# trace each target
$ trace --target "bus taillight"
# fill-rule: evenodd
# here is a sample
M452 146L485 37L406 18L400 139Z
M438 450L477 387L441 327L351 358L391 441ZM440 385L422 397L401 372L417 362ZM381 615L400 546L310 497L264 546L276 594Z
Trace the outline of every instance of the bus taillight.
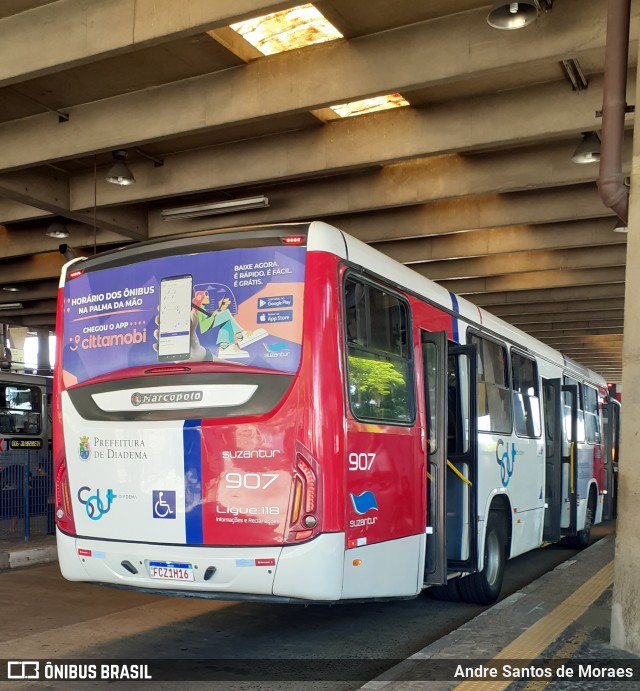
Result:
M73 515L70 492L66 463L63 460L57 467L55 482L55 511L56 521L59 527L66 532L75 533L75 525Z
M318 492L319 484L318 474L313 466L318 466L314 462L299 453L295 467L293 500L291 513L289 541L299 541L308 539L318 532L320 527L319 504Z

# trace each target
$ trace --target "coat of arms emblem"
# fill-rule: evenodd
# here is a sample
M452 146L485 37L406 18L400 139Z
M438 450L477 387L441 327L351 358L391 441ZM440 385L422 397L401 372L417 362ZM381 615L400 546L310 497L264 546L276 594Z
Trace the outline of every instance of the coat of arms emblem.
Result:
M81 460L88 460L90 457L91 449L90 451L89 439L86 435L80 438L79 453Z

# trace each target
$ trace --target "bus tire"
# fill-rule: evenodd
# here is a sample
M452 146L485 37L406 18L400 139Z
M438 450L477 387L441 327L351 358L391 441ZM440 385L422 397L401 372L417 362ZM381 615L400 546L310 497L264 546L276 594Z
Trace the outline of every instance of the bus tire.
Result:
M505 544L506 540L506 531L504 522L499 512L493 511L489 513L485 539L484 552L484 565L481 571L460 579L459 587L463 600L469 603L484 605L492 604L497 601L502 587L506 558Z
M442 601L456 602L460 602L462 598L459 587L460 578L456 577L449 580L446 585L433 586L428 589L429 595L434 599Z
M586 510L584 530L577 531L576 535L568 536L565 539L566 545L574 549L584 549L590 544L591 530L593 523L593 510L590 502Z

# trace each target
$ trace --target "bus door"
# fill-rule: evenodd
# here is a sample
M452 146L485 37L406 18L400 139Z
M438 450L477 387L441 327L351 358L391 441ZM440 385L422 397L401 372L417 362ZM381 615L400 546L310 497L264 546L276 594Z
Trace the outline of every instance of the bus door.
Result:
M543 540L550 542L557 542L561 538L562 484L562 388L560 379L543 379L543 401L545 444L545 507Z
M606 493L604 498L603 517L604 520L610 520L614 518L616 514L617 492L617 485L616 478L618 466L618 450L620 406L617 401L611 400L603 405L604 441L605 449L604 453L605 467L605 485Z
M574 385L563 385L562 389L563 399L563 428L562 469L562 488L563 518L561 526L564 534L575 534L577 527L578 481L578 448L577 444L578 434L578 387ZM568 508L568 517L566 514Z
M448 573L463 570L472 570L477 563L477 547L475 538L477 453L476 384L476 358L474 346L453 346L448 344L446 332L430 333L422 331L421 335L425 386L427 445L427 547L425 567L425 583L433 585L446 584Z

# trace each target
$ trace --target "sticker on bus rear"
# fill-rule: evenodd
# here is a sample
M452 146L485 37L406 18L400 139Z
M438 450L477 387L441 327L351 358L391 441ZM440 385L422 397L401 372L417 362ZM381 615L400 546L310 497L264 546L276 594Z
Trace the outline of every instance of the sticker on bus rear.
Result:
M69 385L128 368L156 365L160 362L213 361L240 363L287 373L296 372L300 361L306 252L304 247L258 247L195 253L153 258L126 265L85 272L64 286L64 332L63 365L65 383Z

